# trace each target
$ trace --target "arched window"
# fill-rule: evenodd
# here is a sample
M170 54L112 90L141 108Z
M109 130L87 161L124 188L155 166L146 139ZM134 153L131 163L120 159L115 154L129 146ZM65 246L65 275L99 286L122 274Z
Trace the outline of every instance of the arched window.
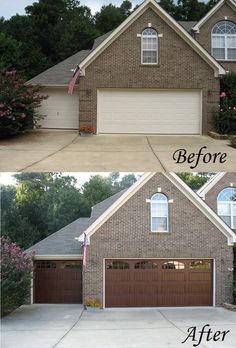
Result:
M168 201L167 197L163 194L162 193L158 193L154 195L153 195L151 199L151 231L154 232L168 232Z
M164 262L162 265L162 269L178 269L182 270L180 269L185 269L185 267L184 263L177 261L167 261L169 262Z
M236 229L236 188L230 187L222 190L219 194L217 200L217 206L218 214L225 222L225 223L233 229Z
M136 263L134 268L137 269L157 269L158 267L157 263L155 263L151 261L141 261Z
M158 36L156 31L152 28L147 28L142 32L141 43L142 59L142 64L157 64L158 62Z
M216 23L212 31L212 55L218 60L236 60L236 24L230 21L221 21L217 23Z
M106 268L107 269L120 269L118 270L125 269L129 269L129 264L127 262L121 261L114 261L107 263Z

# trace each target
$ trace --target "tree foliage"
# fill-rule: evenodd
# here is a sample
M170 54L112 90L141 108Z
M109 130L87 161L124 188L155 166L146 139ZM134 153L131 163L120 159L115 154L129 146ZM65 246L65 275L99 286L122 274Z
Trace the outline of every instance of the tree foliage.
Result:
M30 283L32 267L31 255L24 253L19 246L11 242L9 238L3 237L0 238L1 246L0 244L1 258L1 315L4 315L23 304L29 294L28 293Z
M98 175L92 177L79 189L77 181L73 176L64 176L59 173L19 173L21 174L14 174L17 182L16 186L2 186L1 193L1 208L2 234L9 237L23 248L27 248L75 220L81 217L89 217L92 206L123 189L128 187L137 180L133 174L125 175L121 179L119 173L112 173L108 178Z
M132 8L132 2L128 0L124 0L120 6L110 4L102 6L100 10L94 16L88 6L82 6L78 0L40 0L26 7L26 15L16 15L7 20L0 18L0 69L10 69L15 68L24 78L29 79L71 55L83 49L91 49L94 39L100 35L115 29L120 23L130 15L135 8ZM178 0L177 4L174 0L160 0L160 5L171 15L177 20L192 21L198 21L209 10L214 6L217 0L211 0L207 3L196 0Z
M1 90L0 99L0 138L5 137L10 135L14 135L26 130L32 125L37 126L38 121L41 117L37 112L37 108L41 105L41 101L47 97L39 94L39 88L29 85L25 85L25 81L20 79L16 77L16 70L3 72L0 76L0 92Z
M178 175L192 190L196 191L202 187L214 174L213 172L201 172L197 173L183 172L179 172Z

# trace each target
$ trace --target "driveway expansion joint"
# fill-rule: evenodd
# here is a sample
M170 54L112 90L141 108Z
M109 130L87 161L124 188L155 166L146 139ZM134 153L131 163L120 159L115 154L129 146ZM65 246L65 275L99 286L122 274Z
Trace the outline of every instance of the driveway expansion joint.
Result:
M58 343L61 343L64 338L70 333L75 326L79 323L82 318L82 316L84 311L84 307L81 312L79 317L78 318L69 330L51 347L54 348L60 344Z

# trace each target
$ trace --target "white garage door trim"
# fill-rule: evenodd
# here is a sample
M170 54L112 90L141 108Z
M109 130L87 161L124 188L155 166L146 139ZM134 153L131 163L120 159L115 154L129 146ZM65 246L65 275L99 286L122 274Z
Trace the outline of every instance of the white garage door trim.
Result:
M144 258L136 257L137 258L122 257L114 258L111 257L107 258L103 258L103 285L102 283L103 294L102 298L103 300L103 309L107 308L106 307L105 299L106 299L105 287L106 281L105 277L106 273L106 260L123 260L121 259L128 260L137 260L135 259L142 260L159 260L166 259L166 257L164 258L154 258L148 257ZM198 259L207 260L211 260L213 269L212 270L212 307L216 307L216 262L215 258L201 257L192 257L189 259L195 260L200 260ZM188 259L190 258L188 257L181 257L177 259ZM169 257L170 259L174 259L173 257Z
M110 89L102 88L97 90L97 133L103 134L110 133L119 134L119 133L128 134L202 134L202 90L198 89L130 89L122 89L118 88ZM149 108L149 120L144 112L147 107ZM180 117L176 124L174 122L176 115ZM190 115L192 118L191 122L186 123ZM137 122L137 115L140 115L140 122ZM130 115L129 123L124 124L128 119ZM159 112L159 119L155 117ZM137 105L139 100L141 100L141 104ZM183 113L183 107L185 107L185 112ZM171 113L168 122L166 121ZM178 125L181 120L182 124ZM185 126L185 129L181 129Z
M73 96L68 95L68 87L62 87L58 88L54 87L46 87L46 86L39 91L43 95L49 95L48 99L43 100L41 107L39 109L39 113L43 115L47 115L44 119L40 120L41 128L46 129L78 129L79 125L79 98L78 89L75 89Z

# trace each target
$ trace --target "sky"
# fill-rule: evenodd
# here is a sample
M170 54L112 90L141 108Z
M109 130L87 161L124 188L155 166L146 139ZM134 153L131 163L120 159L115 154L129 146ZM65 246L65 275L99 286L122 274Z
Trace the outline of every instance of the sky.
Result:
M70 176L74 176L77 180L77 185L75 185L79 188L87 181L88 181L90 177L96 175L100 175L106 177L111 173L107 172L75 172L77 173L71 172L69 173L67 172L63 173L61 173L65 176L69 175ZM0 185L14 185L16 182L13 176L13 175L17 173L9 172L4 172L0 173ZM122 177L125 175L130 174L127 172L122 172L121 174L120 172L120 177ZM138 172L140 173L133 173L137 176L139 176L143 174L144 173Z
M16 14L16 13L20 14L24 14L24 8L29 5L37 1L31 0L0 0L0 17L3 17L7 19ZM122 0L81 0L80 3L87 6L91 9L93 14L100 10L101 6L111 3L115 5L119 5L124 1ZM140 4L144 0L131 0L134 5Z

